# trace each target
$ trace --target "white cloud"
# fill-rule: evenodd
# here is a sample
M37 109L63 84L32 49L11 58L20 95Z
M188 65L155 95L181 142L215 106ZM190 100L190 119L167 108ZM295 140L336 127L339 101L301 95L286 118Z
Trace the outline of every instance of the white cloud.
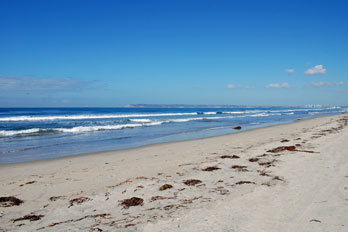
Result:
M323 65L317 65L315 66L311 68L310 68L303 73L307 75L313 75L324 74L328 71L324 68L323 69Z
M83 81L75 79L69 78L48 78L26 77L6 77L0 76L0 90L9 91L72 91L77 90L88 87L92 83L88 81Z
M335 86L344 85L344 82L342 81L340 82L312 82L311 85L315 87L331 86Z
M229 84L227 87L227 88L232 89L236 88L238 87L232 84Z
M267 84L266 88L290 88L290 85L287 83L277 84L279 83L272 83L268 85Z
M290 74L295 73L295 70L293 69L286 69L284 70L285 72Z
M250 86L246 85L247 86L240 85L236 85L230 84L226 86L228 87L226 88L231 89L238 89L236 88L241 89L241 88L248 89L254 89L255 87L254 86Z

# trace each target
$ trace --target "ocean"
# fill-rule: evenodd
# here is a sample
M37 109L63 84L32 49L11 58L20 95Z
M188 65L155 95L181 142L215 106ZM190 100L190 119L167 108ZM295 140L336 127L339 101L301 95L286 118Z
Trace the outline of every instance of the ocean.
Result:
M207 108L128 108L0 108L0 164L31 161L95 152L131 148L150 144L208 137L238 132L234 127L239 126L244 130L290 122L300 119L348 112L348 108L338 107L323 107L317 108L295 107L249 107Z

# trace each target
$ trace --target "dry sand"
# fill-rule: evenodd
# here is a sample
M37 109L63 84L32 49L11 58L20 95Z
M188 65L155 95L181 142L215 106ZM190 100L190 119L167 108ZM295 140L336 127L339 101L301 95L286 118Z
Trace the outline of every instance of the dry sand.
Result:
M210 138L152 145L134 149L98 153L34 162L5 165L0 165L0 197L12 196L24 201L21 203L14 198L0 199L0 231L174 231L268 231L348 231L348 114L302 120L289 124L275 126ZM20 205L10 206L13 202Z

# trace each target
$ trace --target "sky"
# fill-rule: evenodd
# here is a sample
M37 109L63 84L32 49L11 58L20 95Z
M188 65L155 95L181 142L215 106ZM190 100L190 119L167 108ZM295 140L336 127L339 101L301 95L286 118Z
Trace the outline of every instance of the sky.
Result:
M203 0L114 1L96 0L34 0L30 1L0 0L0 107L115 107L133 104L218 104L263 106L338 105L348 106L348 1L302 1L241 0L237 1Z

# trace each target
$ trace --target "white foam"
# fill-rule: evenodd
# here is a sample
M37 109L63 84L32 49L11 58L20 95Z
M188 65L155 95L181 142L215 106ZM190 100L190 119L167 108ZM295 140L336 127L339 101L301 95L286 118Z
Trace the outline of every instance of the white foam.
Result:
M12 136L20 134L30 134L39 132L41 130L38 128L31 128L33 129L19 130L1 130L0 132L0 136L6 137L7 136Z
M134 122L151 122L151 120L149 119L129 119L129 121Z
M20 116L6 117L0 118L0 121L34 121L55 120L73 120L94 119L105 119L120 118L124 118L145 117L153 117L174 116L196 115L197 115L196 111L195 113L172 113L150 114L125 114L103 115L78 115L50 116Z

